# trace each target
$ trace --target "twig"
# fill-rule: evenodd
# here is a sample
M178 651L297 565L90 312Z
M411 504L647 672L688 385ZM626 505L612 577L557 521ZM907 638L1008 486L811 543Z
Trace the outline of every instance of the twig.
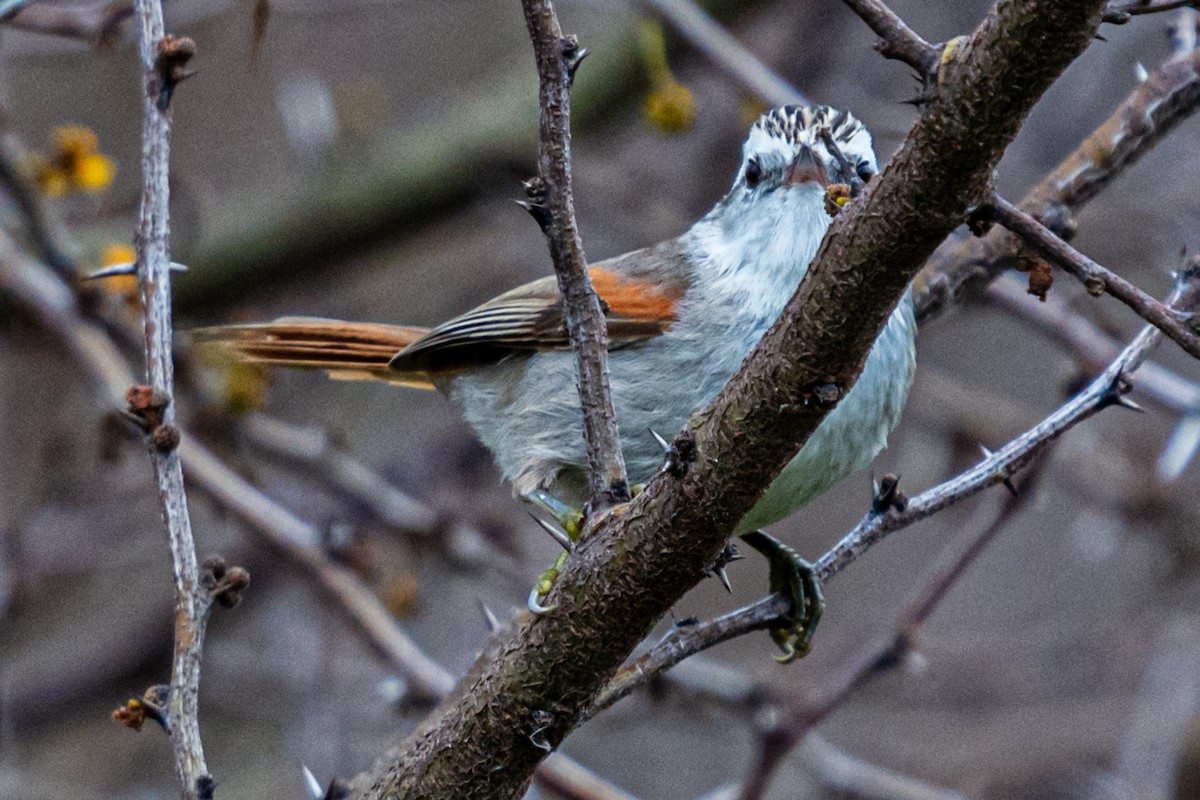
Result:
M776 106L791 104L807 105L811 102L807 98L745 47L693 0L638 0L638 5L656 15L669 24L697 50L725 72L736 82L766 104Z
M546 234L565 309L569 335L578 360L580 394L589 467L588 479L592 505L598 509L630 498L608 375L606 322L590 280L575 220L571 184L570 145L570 86L577 66L586 53L573 37L563 36L550 0L523 0L526 23L534 48L540 85L539 148L538 178L527 184L532 212Z
M1172 10L1197 7L1197 0L1118 0L1109 3L1103 14L1102 21L1112 24L1124 24L1130 21L1134 16L1158 13Z
M180 436L175 424L170 258L168 250L169 228L169 148L170 118L161 101L166 88L161 69L161 54L165 41L160 0L136 0L143 89L142 201L136 236L138 279L144 318L145 363L150 396L135 401L135 390L130 390L131 408L141 413L152 430L148 442L168 533L176 588L175 645L167 712L168 730L175 755L176 771L187 800L211 798L215 787L204 760L198 720L198 695L204 636L213 597L200 580L177 445Z
M1194 357L1200 358L1200 335L1185 323L1186 316L1174 311L1122 277L1095 262L1072 247L1032 216L997 195L993 195L981 213L1017 235L1037 252L1082 282L1093 296L1107 293L1124 303L1149 323L1157 327Z
M808 770L820 784L839 796L844 795L851 798L886 798L890 800L968 800L964 794L931 784L925 781L864 760L842 750L816 734L810 734L804 739L799 755Z
M936 70L941 49L926 41L915 32L881 0L843 0L881 39L875 48L886 58L898 60L911 66L922 76L929 76Z
M179 448L190 480L223 508L227 509L248 525L260 540L281 553L298 566L325 592L387 662L402 673L408 685L410 698L420 704L438 699L453 686L453 678L425 655L415 643L401 630L385 607L352 571L329 560L316 544L322 536L318 527L301 519L257 490L193 438L183 440Z
M102 44L107 43L116 32L120 24L134 12L133 0L107 0L83 5L71 5L37 1L20 4L17 9L3 18L3 23L14 28Z
M823 584L888 535L910 525L994 485L1004 482L1068 429L1120 400L1128 386L1124 381L1136 370L1161 333L1152 326L1145 328L1085 390L1034 427L982 460L978 465L908 500L903 511L893 508L882 514L870 513L814 565ZM646 653L619 670L584 714L585 719L618 701L654 677L688 657L723 642L752 631L764 629L789 611L789 601L777 595L772 595L712 620L673 630ZM1169 304L1186 309L1195 305L1200 288L1200 270L1189 270L1181 275Z
M1200 50L1184 58L1173 58L1151 71L1101 125L1020 201L1019 206L1060 236L1069 233L1073 226L1072 216L1200 107ZM940 314L961 297L990 282L1011 264L1011 242L997 230L984 237L968 237L954 247L943 247L913 282L918 322L922 324Z

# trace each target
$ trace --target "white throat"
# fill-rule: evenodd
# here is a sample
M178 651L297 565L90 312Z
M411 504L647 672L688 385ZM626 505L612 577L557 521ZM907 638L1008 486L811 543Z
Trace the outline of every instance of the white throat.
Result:
M815 255L820 242L831 221L824 209L823 191L816 184L779 188L761 195L740 195L735 191L721 201L685 235L695 267L693 284L700 293L713 300L722 299L755 320L756 338L774 321L794 292Z

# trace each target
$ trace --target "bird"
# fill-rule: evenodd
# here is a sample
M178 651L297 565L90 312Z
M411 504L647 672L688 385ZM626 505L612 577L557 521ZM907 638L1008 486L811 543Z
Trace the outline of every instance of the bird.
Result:
M623 432L622 450L631 482L648 481L664 463L663 447L646 431L675 431L718 393L784 308L806 272L831 221L827 189L842 184L857 193L879 170L868 128L847 111L821 106L787 105L763 113L750 127L731 189L682 235L589 266L589 275L605 316L609 339L609 377L617 421ZM547 276L506 292L432 329L290 316L272 322L211 327L193 332L195 341L223 346L241 361L322 370L334 378L373 380L440 391L455 402L518 496L551 509L560 520L587 500L587 464L575 359L567 332L564 307L554 276ZM823 606L818 583L797 553L761 530L794 512L850 473L866 466L882 450L904 407L915 371L915 317L910 290L902 296L870 350L859 378L733 531L771 560L772 586L791 595L795 617L772 633L788 661L806 653ZM531 595L531 608L544 610Z

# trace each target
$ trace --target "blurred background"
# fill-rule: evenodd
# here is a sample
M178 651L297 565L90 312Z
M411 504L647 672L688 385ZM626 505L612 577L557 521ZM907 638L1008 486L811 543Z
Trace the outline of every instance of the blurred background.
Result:
M536 76L519 4L464 0L274 0L263 32L262 5L181 0L167 4L167 30L197 40L196 73L176 93L172 145L172 255L191 269L176 281L177 329L298 314L429 326L551 269L541 231L513 201L535 168ZM1148 414L1111 410L1071 431L1050 455L1037 488L917 636L917 655L840 704L773 782L770 798L881 796L848 793L833 765L842 756L913 779L910 796L991 798L1166 797L1176 756L1200 747L1200 726L1187 727L1199 703L1200 498L1195 466L1163 478L1156 465L1181 416L1146 402ZM82 371L36 320L0 301L0 798L146 798L177 794L167 738L151 726L137 734L114 723L110 711L169 675L173 593L162 525L144 448L107 422ZM320 533L315 543L360 574L425 651L457 676L489 636L481 603L502 618L514 613L558 547L531 522L451 405L438 395L292 373L265 376L191 358L181 351L182 420L233 468ZM190 493L198 550L248 567L254 582L237 610L214 612L204 662L200 724L221 798L301 798L303 764L322 780L359 773L422 718L398 678L302 571L202 492ZM729 188L747 125L763 107L686 42L631 1L561 0L559 16L590 51L574 90L575 196L586 252L594 261L680 233ZM771 712L745 699L760 685L786 698L816 697L874 637L889 630L937 554L965 527L984 496L895 535L833 582L813 655L784 668L764 634L713 649L653 691L629 698L571 735L563 751L640 798L694 798L746 775ZM128 22L99 46L7 28L0 31L0 104L6 136L20 142L84 269L127 259L139 196L140 71ZM979 302L921 327L917 380L902 424L870 472L899 474L910 495L949 477L1053 411L1081 375L1079 359L1013 313ZM736 37L812 100L847 108L868 124L884 162L913 123L917 81L903 65L878 56L870 30L837 1L711 3ZM1187 121L1081 214L1076 246L1160 298L1200 239L1200 124ZM999 191L1015 200L1074 148L1136 84L1138 68L1167 58L1166 15L1151 15L1105 33L1040 103L997 173ZM871 502L871 474L857 475L772 531L814 560L855 523ZM714 616L765 592L766 566L753 555L731 566L732 597L710 579L677 605L677 618ZM891 7L932 43L970 31L990 3L894 1ZM1124 342L1139 328L1133 313L1061 276L1050 293ZM387 489L367 497L330 471L335 455L365 469ZM135 315L118 281L87 291L111 318ZM1168 342L1154 359L1194 381L1200 369ZM91 171L56 177L64 150L85 156Z

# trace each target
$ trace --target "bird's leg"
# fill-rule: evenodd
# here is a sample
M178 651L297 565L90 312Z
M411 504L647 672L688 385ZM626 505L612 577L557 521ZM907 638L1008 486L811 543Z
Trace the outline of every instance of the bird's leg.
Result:
M791 601L792 611L790 616L782 619L770 629L771 636L784 654L775 658L781 663L789 663L808 654L811 649L814 632L825 608L821 585L812 565L791 548L761 529L740 535L743 541L765 556L769 563L769 584L771 591L779 593Z
M548 613L554 606L546 606L541 603L549 593L570 552L570 545L578 539L582 531L584 516L583 510L569 505L543 490L536 490L521 496L522 499L541 509L551 516L566 535L566 542L559 540L564 547L552 566L541 573L538 577L527 601L527 607L535 614Z

